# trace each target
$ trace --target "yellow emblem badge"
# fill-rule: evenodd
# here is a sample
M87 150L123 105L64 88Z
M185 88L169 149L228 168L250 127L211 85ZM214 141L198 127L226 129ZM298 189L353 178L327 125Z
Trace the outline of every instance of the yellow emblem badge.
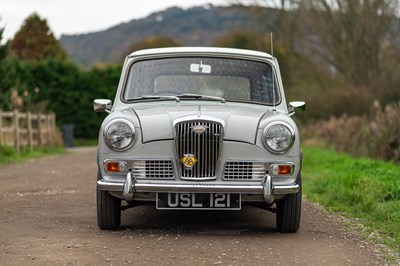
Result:
M191 168L196 164L197 160L195 156L196 155L190 154L184 154L184 155L181 159L181 161L185 167L190 169Z

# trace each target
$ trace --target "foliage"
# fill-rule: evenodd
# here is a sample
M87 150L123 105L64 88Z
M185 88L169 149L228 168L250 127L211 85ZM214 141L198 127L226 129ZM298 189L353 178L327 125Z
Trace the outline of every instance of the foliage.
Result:
M400 113L400 103L388 105L383 109L377 101L374 106L369 116L365 115L359 116L349 116L345 114L339 117L332 117L328 120L323 120L313 123L308 124L305 135L306 140L312 140L322 144L324 146L328 145L339 151L355 155L369 156L369 157L400 162L400 121L398 117Z
M156 36L151 36L141 41L134 43L129 50L129 52L132 52L137 50L153 48L170 47L181 46L181 44L173 39L168 37Z
M321 70L316 71L304 76L310 81L305 80L294 82L294 88L289 95L290 98L297 99L301 99L307 101L307 113L305 117L300 117L312 121L316 119L328 119L333 116L339 117L345 114L348 115L362 115L370 112L370 107L373 102L373 95L363 91L361 91L344 82L340 78L336 78Z
M0 71L5 74L0 80L1 90L0 109L7 110L18 107L10 101L11 95L23 102L21 109L25 111L38 112L52 111L56 113L56 119L59 126L65 124L73 124L75 129L75 136L85 138L97 138L98 129L103 118L101 114L94 113L92 107L93 98L106 98L113 99L120 76L121 70L121 65L101 67L95 67L89 70L83 70L73 63L67 60L64 51L60 49L60 45L49 30L46 20L40 19L38 15L32 14L26 21L15 37L11 48L15 50L13 55L7 54L7 46L0 46ZM2 28L0 34L1 39Z
M40 18L38 14L34 13L27 18L24 22L22 26L19 30L15 35L12 41L11 50L15 53L18 58L25 60L41 60L49 58L55 58L63 60L67 58L65 51L61 47L60 43L56 40L53 34L50 30L46 20Z
M113 99L116 91L121 71L121 66L110 66L103 68L94 68L87 71L83 71L71 62L54 59L40 60L34 64L30 64L22 61L15 62L15 67L21 82L26 85L30 94L34 94L35 89L39 91L34 97L31 97L32 105L40 103L45 103L45 110L56 112L57 122L58 125L67 124L74 124L76 137L89 138L93 138L97 137L99 127L103 118L100 114L94 113L92 107L93 98L106 98Z
M1 45L3 36L4 28L0 28L0 62L4 61L5 57L6 58L8 51L8 46L6 45ZM0 71L4 71L1 67L0 70ZM0 72L2 75L3 73L4 72Z
M24 149L19 153L16 152L14 148L6 146L1 146L0 144L0 165L4 164L17 163L28 159L41 157L54 154L61 154L65 152L64 148L63 147L59 147L45 148L44 147L35 149L31 151L28 148Z
M126 55L130 54L132 52L139 50L153 48L172 47L176 47L181 46L181 44L173 39L168 37L156 36L152 36L137 42L133 43L129 48L122 56L122 60L124 59Z
M269 44L269 40L262 37L257 31L250 29L246 30L229 32L218 37L213 42L212 46L221 47L225 47L245 49L264 51L267 51Z
M0 28L0 96L1 94L0 101L0 109L9 109L6 107L9 107L10 103L10 88L12 87L13 81L13 74L10 68L10 65L8 59L7 61L7 57L9 50L9 45L8 43L1 45L3 36L4 28Z
M374 239L395 249L400 252L400 209L400 181L397 176L400 176L400 166L392 163L385 162L362 158L354 159L347 155L339 154L332 151L324 150L316 148L303 147L303 155L304 155L302 172L303 180L303 190L308 199L319 202L331 210L341 212L350 218L355 218L367 227L367 232L370 237L379 233L382 238Z
M93 146L97 146L98 144L98 140L97 138L89 139L81 138L77 138L79 139L74 139L74 145L77 147L82 147Z

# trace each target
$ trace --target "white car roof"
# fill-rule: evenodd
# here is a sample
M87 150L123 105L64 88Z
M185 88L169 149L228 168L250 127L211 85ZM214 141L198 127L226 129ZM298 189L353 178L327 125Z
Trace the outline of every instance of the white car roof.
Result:
M141 50L136 51L130 54L128 57L132 57L152 55L173 54L193 54L195 55L199 53L203 54L207 54L209 53L214 54L236 55L240 56L261 57L271 59L273 58L270 54L263 52L258 51L241 49L229 48L207 47L171 47L169 48L157 48Z

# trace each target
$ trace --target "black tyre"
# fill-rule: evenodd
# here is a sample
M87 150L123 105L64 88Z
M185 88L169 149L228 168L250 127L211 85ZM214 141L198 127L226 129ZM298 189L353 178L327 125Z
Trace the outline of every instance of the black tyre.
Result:
M108 193L108 191L104 191L97 189L97 211L98 227L103 230L116 230L120 226L121 220L121 199L115 197Z
M285 233L294 233L298 230L300 225L301 207L302 194L301 185L301 176L299 172L298 178L298 182L300 185L300 190L295 194L290 194L286 196L283 200L276 202L276 224L278 232Z

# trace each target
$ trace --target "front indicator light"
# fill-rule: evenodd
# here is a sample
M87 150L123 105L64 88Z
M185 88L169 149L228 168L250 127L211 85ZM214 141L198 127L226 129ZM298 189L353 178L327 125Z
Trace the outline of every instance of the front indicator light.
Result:
M105 170L108 172L118 172L116 173L123 172L123 174L126 170L126 164L125 162L113 161L109 161L105 163Z
M272 164L270 168L273 175L276 176L287 176L292 175L294 170L294 166L291 164Z

